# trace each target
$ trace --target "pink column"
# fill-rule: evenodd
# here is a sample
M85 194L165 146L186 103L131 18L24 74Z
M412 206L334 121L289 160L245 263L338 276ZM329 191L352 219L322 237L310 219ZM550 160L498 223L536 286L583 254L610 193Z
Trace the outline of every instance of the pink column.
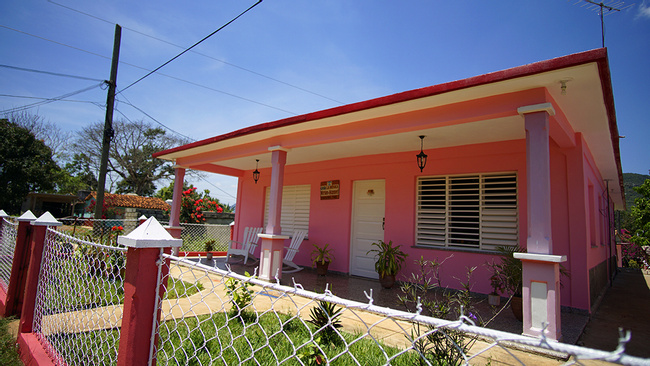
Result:
M523 334L533 336L539 336L543 334L548 338L557 340L561 339L559 269L559 263L566 261L566 256L553 255L551 220L550 163L549 136L549 115L554 115L555 111L550 103L520 107L517 112L524 117L526 133L527 183L527 226L528 230L527 253L515 253L514 257L523 261L523 286L522 290L523 302Z
M21 304L23 300L25 285L26 274L29 263L31 243L30 240L31 222L38 218L29 210L18 218L18 224L14 254L10 278L4 303L0 303L0 316L5 317L15 315L20 317L21 313Z
M181 239L181 233L182 229L180 225L180 212L182 204L182 194L184 181L185 169L177 166L175 167L174 189L172 199L172 203L170 215L169 227L167 229L174 238Z
M282 196L284 174L284 170L288 150L278 146L269 149L272 153L272 164L271 181L269 203L269 215L268 222L265 233L259 235L261 238L260 261L259 278L272 282L276 275L281 279L284 243L288 236L281 235L282 231L281 224Z

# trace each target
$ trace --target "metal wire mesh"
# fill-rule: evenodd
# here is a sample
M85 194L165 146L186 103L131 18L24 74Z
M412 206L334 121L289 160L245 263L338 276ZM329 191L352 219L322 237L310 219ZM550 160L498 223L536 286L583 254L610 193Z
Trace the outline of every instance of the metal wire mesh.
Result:
M116 245L116 241L117 235L127 235L138 226L138 220L134 219L95 219L73 218L58 219L64 224L58 230L58 231L77 238L96 243L100 243L104 245Z
M2 229L0 231L0 287L6 292L9 284L15 249L18 224L3 218Z
M37 292L33 330L41 342L58 364L75 365L100 364L116 364L124 293L125 248L108 246L86 241L49 229L48 230L45 243Z
M181 225L182 229L181 236L183 243L180 250L189 252L196 251L205 251L205 242L214 240L214 251L227 251L230 240L230 225L199 224L183 223Z
M128 219L95 219L73 218L59 219L63 224L59 231L71 236L106 245L114 245L118 233L115 231L119 231L119 235L127 235L138 226L138 220ZM181 223L183 244L180 250L187 252L205 251L205 242L214 240L213 247L215 251L227 251L230 240L230 225L201 224ZM160 224L167 225L166 221Z
M549 359L538 354L551 353L565 359L567 364L585 364L585 360L597 359L622 364L649 364L650 360L641 359L625 355L622 348L612 353L565 344L546 339L532 338L476 326L470 318L463 316L454 321L444 320L373 305L372 294L368 295L369 303L354 302L337 297L327 290L322 294L306 291L299 284L292 287L269 283L181 258L165 255L166 261L159 261L160 266L170 266L161 272L168 273L162 281L169 281L167 288L178 296L161 301L161 321L158 328L159 342L153 356L159 364L184 365L188 364L207 365L268 365L272 364L303 365L329 364L346 365L409 365L520 364L548 363ZM536 353L527 352L532 348Z

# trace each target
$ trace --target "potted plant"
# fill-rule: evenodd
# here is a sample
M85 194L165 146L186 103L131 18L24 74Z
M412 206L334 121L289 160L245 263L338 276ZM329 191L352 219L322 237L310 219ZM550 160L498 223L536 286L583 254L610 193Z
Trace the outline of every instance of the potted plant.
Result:
M214 251L214 247L216 242L215 240L209 240L205 242L205 246L204 248L206 252L206 256L207 260L211 261L213 259L213 255L212 251Z
M334 257L331 253L331 249L328 248L330 244L326 244L322 247L320 247L316 244L313 244L314 248L311 253L312 267L316 267L317 273L318 275L325 276L327 273L328 267Z
M519 246L505 247L500 246L496 248L501 258L501 262L497 263L493 262L489 264L492 271L491 282L495 295L499 292L503 293L511 297L510 304L513 313L518 320L522 321L523 317L522 312L522 262L518 259L514 258L513 254L516 252L524 252L527 250Z
M393 246L392 241L386 243L381 240L378 242L371 245L376 247L376 249L372 249L367 252L367 254L375 253L377 260L375 264L375 269L379 276L382 287L387 288L391 288L395 282L395 277L401 268L405 260L408 255L399 249L401 245Z
M491 283L491 285L493 289L492 293L488 294L488 301L489 305L495 306L499 306L500 304L501 297L499 293L501 290L501 286L499 278L499 277L496 270L495 273L490 277Z

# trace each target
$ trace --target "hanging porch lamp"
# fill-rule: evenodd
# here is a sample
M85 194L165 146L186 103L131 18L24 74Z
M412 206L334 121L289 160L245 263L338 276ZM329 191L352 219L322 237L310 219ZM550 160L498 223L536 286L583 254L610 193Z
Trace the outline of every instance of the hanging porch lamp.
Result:
M259 159L256 159L256 168L253 172L253 178L256 185L258 181L260 176L260 172L258 171L258 167Z
M421 172L422 172L425 166L426 166L427 160L428 155L423 152L423 140L425 136L423 135L418 136L421 140L421 149L420 153L416 155L417 159L417 164Z

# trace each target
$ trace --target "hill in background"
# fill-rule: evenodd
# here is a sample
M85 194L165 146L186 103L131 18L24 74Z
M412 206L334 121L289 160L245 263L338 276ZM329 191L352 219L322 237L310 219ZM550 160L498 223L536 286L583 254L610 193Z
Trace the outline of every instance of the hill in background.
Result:
M646 179L650 179L650 175L641 174L633 173L623 173L625 195L627 210L629 210L634 204L635 199L641 196L632 188L642 185Z

